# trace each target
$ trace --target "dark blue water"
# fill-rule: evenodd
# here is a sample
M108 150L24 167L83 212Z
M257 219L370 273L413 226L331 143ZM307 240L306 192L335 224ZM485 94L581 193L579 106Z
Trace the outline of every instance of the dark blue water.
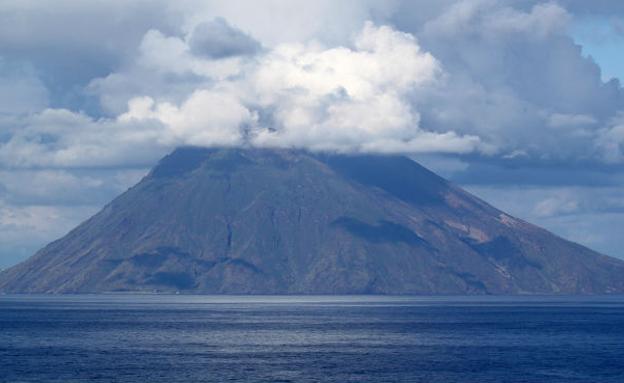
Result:
M624 382L624 297L578 298L490 298L284 297L120 296L0 296L0 382L445 382Z

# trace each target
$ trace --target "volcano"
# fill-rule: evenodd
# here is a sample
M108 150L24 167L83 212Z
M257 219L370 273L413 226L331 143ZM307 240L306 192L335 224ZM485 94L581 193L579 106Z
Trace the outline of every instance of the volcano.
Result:
M142 292L228 294L596 294L624 292L624 262L597 253L502 212L405 157L381 155L320 154L299 150L273 149L228 149L180 148L161 160L142 180L62 238L46 246L29 259L0 274L0 291L7 293L71 293Z

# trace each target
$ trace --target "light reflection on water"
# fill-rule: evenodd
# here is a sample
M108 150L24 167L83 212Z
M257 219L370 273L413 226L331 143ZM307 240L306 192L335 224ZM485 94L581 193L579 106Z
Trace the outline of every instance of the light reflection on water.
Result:
M615 296L591 297L433 297L381 296L232 296L132 295L24 296L7 295L0 298L0 382L81 381L176 382L209 381L262 382L284 381L301 382L372 382L389 381L428 382L621 382L624 375L624 298Z

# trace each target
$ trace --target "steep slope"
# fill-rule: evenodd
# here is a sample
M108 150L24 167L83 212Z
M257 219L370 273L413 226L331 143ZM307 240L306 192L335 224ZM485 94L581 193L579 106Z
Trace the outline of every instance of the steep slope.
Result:
M624 293L624 262L594 252L506 214L490 206L403 156L325 155L290 150L182 148L165 157L148 176L60 240L51 243L28 260L0 274L0 291L61 293L78 292L139 291L272 294L277 293L329 294L350 293L419 294Z

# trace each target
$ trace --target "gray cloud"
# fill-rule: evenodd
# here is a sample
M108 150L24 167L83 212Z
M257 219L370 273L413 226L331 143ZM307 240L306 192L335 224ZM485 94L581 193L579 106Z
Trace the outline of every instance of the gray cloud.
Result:
M96 171L75 169L29 169L27 170L0 170L0 200L12 206L27 206L31 205L42 206L98 206L109 202L110 198L118 194L137 182L147 173L147 169L100 169Z
M48 242L65 234L82 221L99 210L101 206L57 206L25 205L15 206L7 204L0 200L0 268L10 266L32 254Z
M16 62L10 62L0 56L0 114L11 115L17 115L26 113L39 111L47 106L49 102L49 92L34 70L27 64Z
M566 35L571 16L564 9L552 3L536 5L525 11L512 8L498 1L464 1L453 5L415 31L421 38L422 45L440 60L448 76L446 86L430 98L419 99L423 104L423 121L431 128L453 129L476 135L496 146L502 156L521 155L547 160L588 158L600 159L590 142L598 139L600 128L624 106L624 96L618 81L603 83L600 77L600 68L590 59L582 56L581 49ZM579 116L594 123L579 127ZM563 121L576 123L562 131Z
M196 55L209 57L215 59L234 56L247 55L252 55L256 53L261 49L261 45L255 40L247 34L231 26L222 18L217 18L211 21L201 23L195 26L189 37L188 44L192 53Z
M97 104L93 105L83 91L83 87L94 78L104 76L122 66L138 45L146 31L152 27L173 34L179 32L184 15L161 0L105 1L84 2L79 0L62 0L51 2L40 2L32 0L0 2L0 54L32 67L38 72L50 95L50 104L55 107L97 110Z

